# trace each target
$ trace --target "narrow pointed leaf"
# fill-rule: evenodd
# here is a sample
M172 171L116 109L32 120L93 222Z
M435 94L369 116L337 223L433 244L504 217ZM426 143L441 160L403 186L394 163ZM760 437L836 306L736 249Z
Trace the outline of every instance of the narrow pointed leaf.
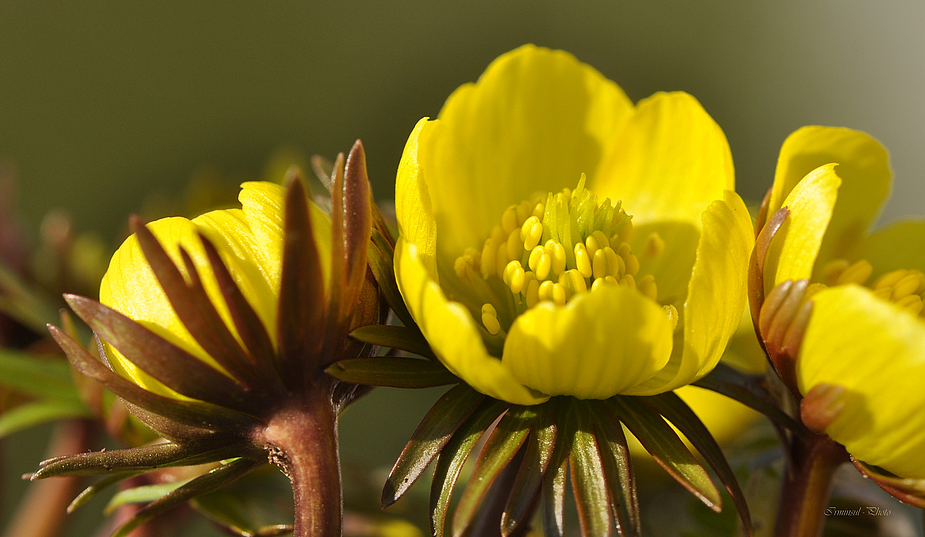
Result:
M261 373L260 380L272 389L283 389L273 367L276 352L271 339L261 320L242 293L220 257L214 245L204 235L200 235L206 253L238 334L249 352L249 365Z
M425 388L457 383L459 379L440 364L432 361L410 358L382 357L371 357L343 360L329 366L326 372L341 381L374 386L384 386L402 388Z
M379 325L371 325L358 328L351 332L350 336L358 340L375 345L407 351L430 359L437 360L421 333L416 329L399 326Z
M673 392L668 392L656 396L644 398L643 401L675 426L694 446L713 469L731 496L747 533L750 537L753 533L749 510L744 496L738 482L723 453L718 444L702 422L685 402Z
M285 197L284 226L284 243L278 321L278 340L281 377L285 380L289 379L300 383L306 374L315 374L320 364L320 351L325 338L324 327L324 316L325 292L320 259L312 228L307 197L301 180L295 171L291 171L287 182L288 186Z
M369 264L380 290L391 308L405 327L415 327L416 325L407 308L398 288L393 267L394 259L394 245L390 244L380 231L374 229L371 236L372 241L368 251ZM378 215L378 210L373 211Z
M0 349L0 385L31 396L53 399L79 400L71 375L71 371L66 361L60 359L60 355L51 359L45 358L39 358L30 354L9 349Z
M360 295L367 271L367 252L370 245L372 219L369 184L362 144L357 140L350 152L344 168L341 164L342 160L339 156L334 168L331 217L332 221L332 253L330 299L326 316L328 338L324 350L328 363L335 360L349 324L348 320Z
M591 405L591 409L597 415L594 424L599 448L601 452L605 478L610 491L616 522L621 535L630 537L639 535L641 526L641 516L635 477L629 449L621 424L615 417L614 413L609 411L607 405Z
M568 473L568 462L570 447L574 433L574 424L569 420L558 420L556 443L551 460L543 479L542 491L544 507L543 512L543 526L546 537L561 537L565 535L564 516L565 495ZM557 412L561 414L568 411L568 405L556 405ZM553 398L547 405L556 404Z
M188 397L231 408L247 411L253 406L242 386L221 372L122 314L91 299L74 295L65 295L65 299L74 311L104 340L111 344L133 363L169 388Z
M181 246L180 253L187 270L188 283L155 236L138 218L134 217L132 221L132 228L144 255L162 288L174 311L197 343L223 368L232 376L242 382L251 383L253 378L251 358L245 353L220 316L205 290L197 270L187 252Z
M461 427L456 431L437 457L430 495L430 505L432 532L435 537L443 537L446 514L455 484L464 463L488 428L510 405L493 399L485 401Z
M120 507L131 504L148 503L155 501L174 491L190 481L190 479L180 481L139 486L121 490L113 496L104 508L104 514L111 515Z
M58 457L43 461L37 471L31 476L31 480L70 475L92 475L116 471L120 473L138 471L151 471L162 467L183 466L212 462L240 455L241 449L231 445L196 446L171 443L164 443L120 450L82 453Z
M125 537L133 530L142 524L178 505L199 495L214 491L234 481L262 464L258 462L245 459L238 459L210 471L194 479L180 487L166 494L137 512L133 517L113 533L112 537Z
M487 397L462 384L451 389L438 400L423 419L399 456L389 475L383 490L381 503L384 508L398 500L413 484L447 444L459 428L472 414Z
M271 465L265 465L249 473L233 483L213 492L198 496L190 502L195 509L228 532L243 537L265 537L292 532L294 515L291 484L279 469Z
M84 490L74 498L67 508L67 513L70 514L100 493L110 487L124 480L141 474L143 471L136 471L134 472L121 472L106 476Z
M492 484L521 448L529 433L537 414L533 407L514 407L507 412L489 436L479 455L474 471L460 500L453 519L453 533L455 537L460 537L469 525Z
M552 458L556 443L557 429L554 405L546 404L537 407L538 414L535 426L531 429L523 461L515 479L501 519L501 534L506 537L525 524L529 523L535 496L539 493L543 479Z
M866 477L872 480L886 492L903 502L925 510L925 479L902 478L887 473L877 468L857 460L854 456L850 456L851 463Z
M248 415L216 405L198 401L184 401L155 394L144 389L118 375L91 356L85 348L56 327L49 325L48 329L58 344L65 352L74 367L81 373L101 383L118 396L145 409L165 417L196 428L227 431L238 430L251 427L257 423L256 419Z
M576 503L582 535L586 537L603 537L611 535L613 527L611 500L604 474L604 468L601 455L595 436L591 416L586 406L597 404L596 400L590 403L576 400L572 402L570 419L574 420L576 428L572 438L569 460L572 487Z
M0 439L12 434L44 423L71 418L93 418L93 413L80 400L74 400L47 399L28 403L6 410L0 414Z
M617 412L621 420L659 464L677 481L697 497L708 507L717 512L721 510L721 499L718 491L707 473L664 419L635 397L618 397L607 400Z
M796 421L781 410L764 387L760 378L742 373L723 363L719 363L709 374L692 384L721 394L737 401L765 415L778 425L786 428L795 434L803 434L803 428Z

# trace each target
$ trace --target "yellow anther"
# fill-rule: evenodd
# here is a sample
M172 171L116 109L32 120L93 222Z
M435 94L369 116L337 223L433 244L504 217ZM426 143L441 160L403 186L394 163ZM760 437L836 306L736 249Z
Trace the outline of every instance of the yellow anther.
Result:
M925 306L923 303L922 298L918 295L913 294L904 297L897 301L896 300L896 305L909 311L915 315L919 315Z
M825 264L822 270L822 276L825 282L831 284L835 284L842 273L849 267L850 263L844 259L836 259Z
M512 205L506 209L501 218L502 226L505 235L508 235L517 228L517 217L516 206Z
M629 246L627 243L622 243L618 251L618 253L625 264L625 273L635 275L638 273L640 266L638 259L631 251Z
M592 272L595 279L600 279L608 275L606 258L604 250L597 250L592 257Z
M874 289L874 294L878 297L885 300L890 300L892 293L892 287L882 287Z
M628 219L624 225L620 228L617 235L620 241L625 243L630 241L632 237L633 233L633 224L631 219Z
M677 327L679 319L679 315L677 309L672 305L666 305L662 307L665 311L672 326L672 330L675 330Z
M515 209L517 218L517 222L520 226L531 214L533 206L529 201L525 200L518 204Z
M531 250L538 245L542 238L543 232L543 226L539 218L535 216L530 216L525 221L521 228L521 233L520 237L523 242L523 246L525 250Z
M520 293L525 283L525 272L519 261L513 260L508 263L505 268L503 274L503 282L510 287L511 291L515 294Z
M457 257L454 263L454 269L457 276L461 278L465 277L467 272L467 268L471 268L472 267L467 267L467 263L465 257Z
M503 229L500 225L495 225L492 229L490 237L496 244L502 242L506 241L507 235Z
M664 251L665 243L660 234L656 232L652 232L647 236L645 246L642 254L644 258L649 258L649 259L657 257Z
M535 204L532 211L532 215L538 217L536 218L542 219L545 213L545 204L541 201Z
M636 284L634 276L628 273L620 280L620 284L630 288L634 289L636 288Z
M498 245L493 239L490 238L485 241L480 258L480 270L482 277L486 279L494 273L497 264L496 260Z
M577 270L572 269L566 271L559 275L558 284L563 287L566 293L566 300L570 300L575 294L586 292L587 290L587 285L584 278Z
M533 281L537 281L536 274L532 271L528 270L524 272L524 282L520 292L522 295L526 296L528 290L529 284Z
M920 281L917 273L911 272L899 280L893 287L891 299L895 301L906 297L913 294L919 286Z
M545 280L549 274L552 264L552 259L544 246L537 246L532 249L528 260L528 264L531 270L535 272L536 276L539 280Z
M878 290L884 288L891 288L909 272L905 269L899 269L883 275L878 278L873 285L873 289Z
M550 301L557 305L563 305L566 303L567 299L565 288L561 285L551 281L545 281L540 284L538 290L538 297L539 301Z
M599 230L595 230L590 236L588 236L585 242L589 255L593 256L596 250L611 246L611 243L604 233Z
M590 278L593 273L592 271L591 258L588 254L585 244L578 242L580 243L575 244L574 253L576 261L577 271L581 274L583 278Z
M482 323L491 336L499 333L501 327L497 315L496 309L489 303L485 303L481 309L481 319Z
M604 253L607 264L608 274L619 280L624 274L629 272L623 258L616 253L612 248L608 247L602 250Z
M564 247L559 243L551 239L544 244L544 246L548 254L551 258L551 268L554 274L560 274L565 271L567 258Z
M506 241L503 241L497 245L495 264L495 274L501 277L507 264L511 259L507 255L507 245Z
M646 296L652 300L656 300L657 296L657 286L653 275L649 274L642 277L637 284L637 289L645 296Z
M541 282L534 278L529 281L524 290L524 294L526 302L528 308L532 307L539 301L539 297L538 292Z
M593 291L597 289L603 285L617 285L620 283L612 276L609 275L602 278L595 278L592 284L591 289Z
M838 276L836 280L836 285L843 285L851 283L862 284L867 281L873 271L873 266L866 260L862 259L845 268Z
M516 259L520 259L523 255L524 251L523 244L520 238L520 229L519 228L510 232L506 242L507 252L507 256L509 260Z

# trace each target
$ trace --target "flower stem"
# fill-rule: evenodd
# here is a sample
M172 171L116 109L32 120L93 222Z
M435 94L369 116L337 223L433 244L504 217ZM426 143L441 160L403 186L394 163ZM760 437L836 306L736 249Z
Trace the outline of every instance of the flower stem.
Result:
M775 537L817 537L822 535L825 513L832 489L832 478L840 464L847 461L847 455L843 447L833 441L827 436L818 435L805 429L803 435L794 434L789 447L790 453L782 487L775 533Z
M281 467L292 483L295 510L294 537L340 537L342 530L342 492L338 450L337 415L328 389L310 389L298 399L293 401L276 412L263 433L263 437L271 462Z

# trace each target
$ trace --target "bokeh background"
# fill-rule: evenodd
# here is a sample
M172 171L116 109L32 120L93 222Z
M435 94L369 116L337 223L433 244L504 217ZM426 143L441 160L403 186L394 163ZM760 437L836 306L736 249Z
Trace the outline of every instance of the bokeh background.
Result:
M474 80L495 56L527 42L568 50L620 84L635 102L658 90L683 90L695 95L726 132L734 155L739 191L756 202L770 185L779 148L786 135L805 124L845 125L870 132L890 149L896 180L884 221L908 214L924 214L925 120L925 3L920 0L825 0L746 2L740 0L670 1L517 1L471 0L467 2L255 1L64 2L0 0L0 161L18 177L17 203L28 231L35 237L43 215L52 209L65 208L81 229L95 231L114 249L130 213L141 211L152 196L179 197L192 176L207 172L231 181L260 177L272 152L284 146L332 157L362 138L377 198L391 199L395 171L406 137L419 117L436 115L446 97L457 85ZM361 468L388 467L437 392L412 395L378 392L344 416L344 460ZM15 436L6 441L1 526L23 487L15 478L41 458L40 431Z

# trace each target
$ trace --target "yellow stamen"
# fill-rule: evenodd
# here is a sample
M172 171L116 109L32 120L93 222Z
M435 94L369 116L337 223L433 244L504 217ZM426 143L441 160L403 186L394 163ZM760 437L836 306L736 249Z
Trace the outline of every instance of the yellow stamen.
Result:
M497 335L499 332L501 327L497 317L497 312L494 306L489 303L485 303L481 309L481 319L482 323L490 335Z
M538 245L542 238L543 227L538 217L534 216L528 217L521 228L521 233L520 237L523 242L523 246L525 250L531 250Z
M503 282L510 287L512 293L516 294L521 292L526 281L525 278L525 273L519 261L514 260L508 263L505 268L503 274Z
M665 243L658 232L652 232L647 237L645 246L642 255L646 258L650 259L658 257L664 250L665 246Z
M581 243L577 243L574 248L574 253L576 261L577 269L585 279L592 277L592 269L591 260L588 254L585 244Z
M863 285L873 272L873 266L866 260L862 259L847 267L837 278L836 285L842 285L852 283Z

